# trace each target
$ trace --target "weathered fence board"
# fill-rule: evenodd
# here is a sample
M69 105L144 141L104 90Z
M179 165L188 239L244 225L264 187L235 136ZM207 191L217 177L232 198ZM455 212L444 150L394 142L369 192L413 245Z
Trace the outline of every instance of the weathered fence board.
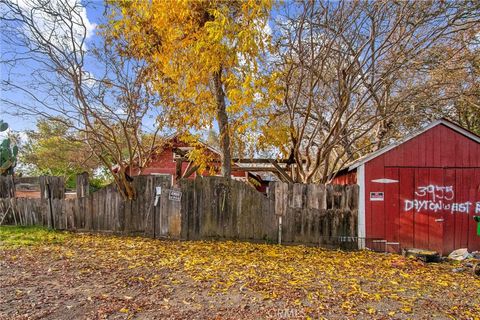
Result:
M15 191L15 185L14 181L13 176L9 175L11 176L0 176L0 198L7 198L14 197Z
M80 198L85 197L89 195L89 186L90 188L89 180L89 176L87 172L85 172L76 176L76 196Z
M65 187L64 178L62 177L44 176L39 177L40 191L41 199L49 199L47 198L56 199L65 199Z
M35 225L48 225L48 209L43 202L39 199L13 198L0 198L0 218L2 224Z
M230 239L290 243L299 243L334 247L355 248L357 243L358 188L354 186L318 185L290 184L277 182L271 184L267 195L261 194L244 182L220 177L198 177L194 180L183 180L178 187L172 187L172 176L143 176L135 177L133 183L136 193L136 200L124 200L114 184L92 193L88 193L88 177L84 175L77 179L83 184L76 193L83 196L74 199L64 199L64 191L63 180L52 177L40 177L41 199L13 198L0 198L0 213L6 213L3 223L27 225L37 224L61 229L87 231L111 232L160 238L167 237L177 239ZM0 181L0 192L5 188L1 185L9 183L5 179ZM161 194L157 194L157 187L161 187Z
M296 243L317 244L325 246L346 247L355 247L357 234L358 186L288 184L279 182L274 184L275 204L275 213L282 218L282 241L286 243Z
M261 240L276 241L277 220L271 204L272 199L258 192L253 188L243 182L219 177L198 177L194 180L188 180L182 181L182 233L182 238L193 239L207 239L211 238L226 239Z

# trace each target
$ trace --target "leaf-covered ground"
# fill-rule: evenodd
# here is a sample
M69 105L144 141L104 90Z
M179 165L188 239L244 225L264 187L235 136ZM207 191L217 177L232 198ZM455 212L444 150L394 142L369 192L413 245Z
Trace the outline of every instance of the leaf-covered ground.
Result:
M480 319L480 280L467 271L453 272L454 264L426 264L399 256L366 252L351 252L333 251L297 246L283 246L230 242L191 242L161 241L142 238L60 233L42 230L0 227L0 319L83 319L116 319L127 318L150 319L253 319L265 318L364 319Z

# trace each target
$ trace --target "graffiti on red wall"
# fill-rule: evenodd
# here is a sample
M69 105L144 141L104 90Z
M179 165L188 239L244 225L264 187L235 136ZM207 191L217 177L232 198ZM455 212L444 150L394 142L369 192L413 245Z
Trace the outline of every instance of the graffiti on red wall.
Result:
M470 201L460 202L453 202L455 195L453 186L440 186L429 184L431 185L417 187L415 194L416 199L408 200L404 200L404 210L409 211L413 209L417 212L425 212L430 211L432 212L445 211L453 213L469 213L473 211L477 214L480 213L480 202L476 202L474 203Z

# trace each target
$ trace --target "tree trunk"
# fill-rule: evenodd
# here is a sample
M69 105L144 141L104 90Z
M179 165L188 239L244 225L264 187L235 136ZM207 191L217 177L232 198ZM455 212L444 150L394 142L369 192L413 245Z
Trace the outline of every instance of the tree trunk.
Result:
M136 191L131 182L132 178L127 174L126 169L127 168L121 167L120 167L118 171L114 177L115 181L124 200L135 200L136 196Z
M226 110L226 99L222 84L221 77L222 70L221 69L213 74L215 95L216 97L217 119L219 127L219 136L221 151L221 172L222 176L227 177L231 177L231 160L230 141L230 137L228 117Z
M385 120L383 120L379 122L377 131L375 137L377 141L374 151L378 150L382 148L386 145L388 144L386 139L391 129L393 124L392 121L384 119Z

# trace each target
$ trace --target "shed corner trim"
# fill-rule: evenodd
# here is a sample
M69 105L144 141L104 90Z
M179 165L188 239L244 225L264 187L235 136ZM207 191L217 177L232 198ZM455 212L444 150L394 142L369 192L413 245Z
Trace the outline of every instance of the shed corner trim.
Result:
M365 198L365 165L361 164L357 169L357 182L359 186L359 198L358 217L358 221L357 225L358 231L358 245L359 249L364 249L366 245L366 234L365 203L366 199Z

